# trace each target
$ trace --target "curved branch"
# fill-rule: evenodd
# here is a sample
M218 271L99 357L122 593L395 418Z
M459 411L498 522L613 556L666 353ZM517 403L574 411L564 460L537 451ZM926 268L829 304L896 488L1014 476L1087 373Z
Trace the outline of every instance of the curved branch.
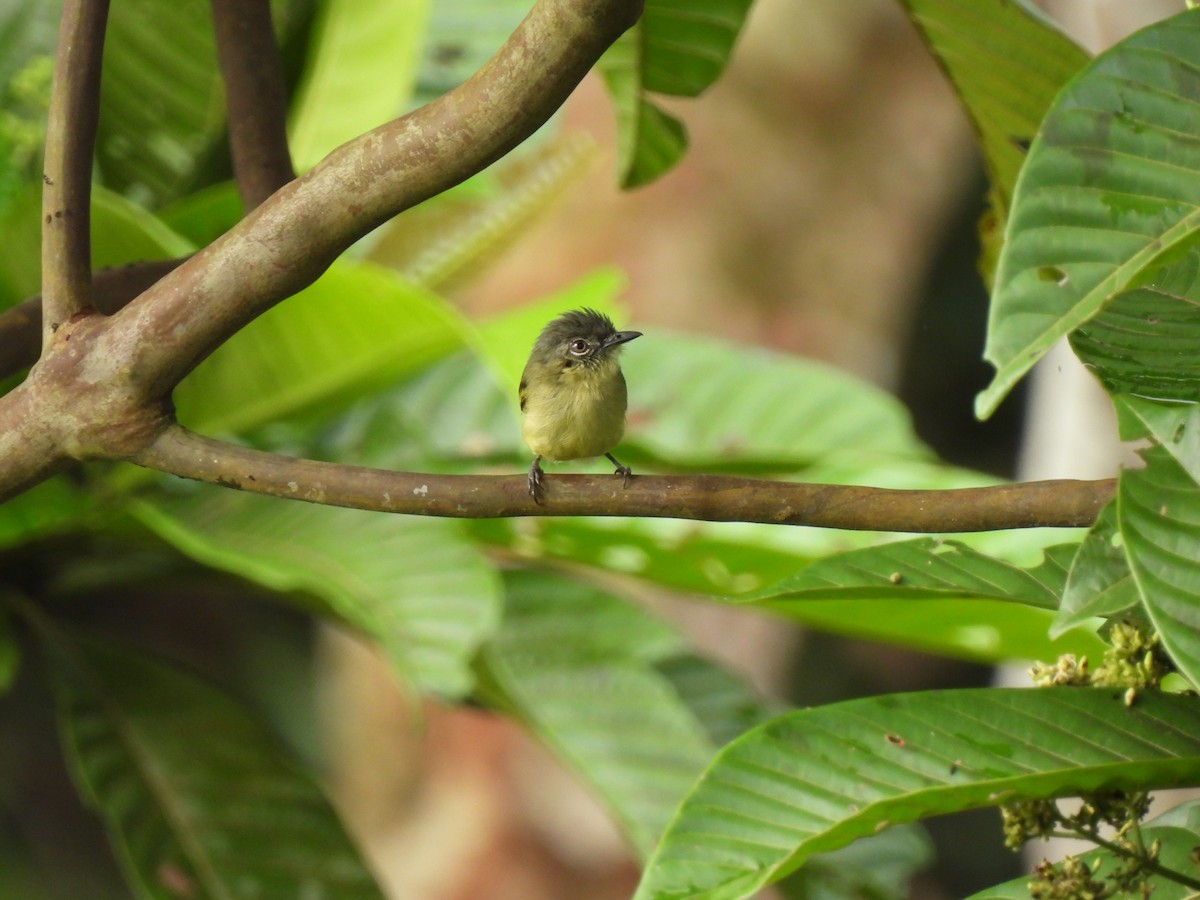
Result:
M633 476L625 489L614 476L548 475L545 502L537 505L527 493L527 475L499 476L439 475L399 472L293 458L220 442L171 425L131 462L186 478L251 492L321 504L395 513L462 518L541 516L628 516L801 525L852 530L933 533L970 532L1044 526L1089 526L1115 492L1115 481L1049 481L952 490L895 490L855 486L793 483L718 476Z
M99 312L108 315L123 307L169 272L178 267L187 257L173 259L137 262L96 271L92 277L92 304ZM0 314L0 378L4 378L32 365L38 358L42 319L42 294L38 294Z
M99 112L99 91L104 39L109 5L108 0L65 0L61 15L47 125L43 178L42 281L44 298L43 343L47 346L59 325L91 306L90 228L90 194L92 163Z
M256 207L279 188L294 178L286 131L287 98L282 65L272 23L269 0L211 0L219 64L225 88L229 127L229 140L236 182L244 207L248 211Z
M314 169L277 191L234 228L116 315L96 349L112 370L136 367L148 399L161 398L218 345L259 314L314 281L345 248L390 217L476 174L534 132L563 102L603 52L641 13L642 0L540 0L493 58L465 83L434 101L338 148Z

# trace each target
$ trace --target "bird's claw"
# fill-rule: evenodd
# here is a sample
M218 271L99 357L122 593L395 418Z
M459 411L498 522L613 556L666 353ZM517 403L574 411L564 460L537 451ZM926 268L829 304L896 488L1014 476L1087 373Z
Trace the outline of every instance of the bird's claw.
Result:
M614 475L618 475L622 477L623 483L623 488L627 488L629 479L632 474L631 468L619 465L614 472Z
M540 467L538 460L535 460L531 466L528 475L528 492L537 504L541 504L543 492L543 472Z

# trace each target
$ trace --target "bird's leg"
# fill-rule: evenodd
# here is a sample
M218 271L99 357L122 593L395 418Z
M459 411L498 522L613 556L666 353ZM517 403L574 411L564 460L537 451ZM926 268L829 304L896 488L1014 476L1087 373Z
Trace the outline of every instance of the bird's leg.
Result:
M616 468L614 474L623 476L623 488L627 487L628 480L632 473L630 468L622 465L611 453L605 453L606 458L613 463Z
M540 466L541 455L535 455L528 474L528 489L529 493L536 503L541 503L542 491L542 484L543 472Z

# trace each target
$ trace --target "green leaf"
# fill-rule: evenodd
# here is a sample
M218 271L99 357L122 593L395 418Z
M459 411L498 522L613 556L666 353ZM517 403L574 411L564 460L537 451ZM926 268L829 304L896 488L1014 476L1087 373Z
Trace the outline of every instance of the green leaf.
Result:
M322 616L340 620L377 640L398 673L422 689L450 697L462 696L471 686L470 661L480 643L492 632L499 615L499 585L492 569L454 521L400 516L273 499L226 490L133 505L131 512L159 536L190 557L282 592L304 592L290 600Z
M642 47L642 79L646 90L680 96L696 97L708 88L724 70L751 5L751 0L647 0L640 23Z
M1164 263L1178 258L1200 234L1200 143L1191 138L1195 104L1200 101L1200 80L1192 76L1200 61L1200 11L1189 11L1143 30L1101 55L1059 95L1030 151L1017 186L997 274L985 357L998 368L992 383L976 400L978 414L988 416L1017 380L1059 339L1090 319L1117 294L1145 283Z
M1193 403L1165 403L1135 396L1119 395L1114 398L1119 417L1137 423L1136 433L1124 433L1130 429L1123 429L1122 439L1128 441L1139 440L1144 437L1150 437L1167 450L1179 465L1195 480L1200 481L1200 405Z
M293 105L290 127L290 147L299 172L309 169L335 148L399 115L412 96L420 55L420 48L431 5L428 0L392 0L367 4L354 0L322 0L310 37L307 65Z
M619 183L624 188L634 188L651 182L673 167L686 152L688 140L684 124L660 108L646 97L641 80L642 54L641 23L624 33L603 55L597 65L612 99L617 116L618 130L617 166Z
M823 364L757 348L751 354L745 346L703 336L654 331L630 347L621 360L629 387L631 428L628 440L660 458L681 464L706 468L735 459L741 465L768 464L778 471L795 470L827 458L836 458L846 465L882 456L930 459L930 451L915 437L908 412L894 397L860 380Z
M960 542L923 538L849 551L821 559L777 583L731 600L756 605L804 623L844 633L961 657L988 660L1054 657L1068 650L1098 658L1104 645L1086 628L1071 633L1066 643L1056 645L1045 637L1050 617L1043 611L1055 609L1067 578L1067 567L1077 545L1047 547L1044 560L1037 567L1025 568L985 555Z
M829 851L894 823L1022 799L1051 797L1109 788L1148 789L1194 783L1200 760L1200 704L1195 697L1147 693L1129 708L1119 692L1074 688L1034 690L1006 689L956 690L869 698L789 713L754 729L722 750L680 807L647 866L636 897L641 900L741 898L795 870L813 853Z
M0 549L4 549L58 532L66 530L78 524L80 517L92 506L89 498L72 486L66 478L60 476L45 481L0 505Z
M1200 402L1200 248L1192 247L1177 261L1155 271L1146 285L1120 294L1099 313L1071 334L1071 346L1111 394L1121 393L1172 402Z
M302 412L312 412L343 403L411 374L464 343L472 329L449 303L387 270L370 264L343 260L334 264L317 282L252 322L214 352L174 392L180 420L199 431L243 431Z
M1121 471L1118 483L1118 517L1126 553L1144 605L1165 647L1181 673L1195 685L1200 685L1200 512L1200 487L1163 448L1153 448L1142 453L1146 466L1141 469Z
M248 898L263 896L373 898L383 897L312 776L280 751L276 737L239 705L208 684L171 666L99 643L74 643L56 634L49 657L59 699L61 729L71 771L86 802L101 815L128 880L138 896L167 899L185 896Z
M919 826L897 825L876 834L861 838L838 850L809 857L801 869L793 873L775 887L784 897L796 900L907 900L910 896L910 879L934 861L934 848L929 838Z
M1049 634L1055 639L1077 625L1083 625L1096 616L1108 617L1127 611L1139 603L1139 595L1126 558L1117 523L1116 504L1114 500L1105 506L1079 548L1071 565L1061 604Z
M1200 808L1195 800L1173 808L1166 813L1142 824L1139 829L1139 840L1147 847L1157 843L1161 847L1155 861L1172 872L1196 879L1195 847L1200 846ZM1173 879L1148 872L1147 883L1155 900L1188 900L1196 896L1194 888ZM972 895L968 900L1030 900L1029 874ZM1092 868L1094 876L1101 879L1118 868L1127 859L1101 847L1092 847L1080 853ZM1127 892L1118 896L1133 896Z
M1087 64L1088 55L1042 17L1020 3L971 0L901 0L951 82L970 119L979 141L990 182L990 216L983 226L985 250L984 280L991 283L1001 233L1007 220L1017 177L1026 155L1026 151L1053 100L1066 82Z
M20 646L18 642L13 620L4 609L2 596L0 596L0 694L4 693L10 687L20 668L21 654Z
M648 855L669 816L716 749L709 734L726 732L734 707L748 726L762 715L746 690L732 688L729 676L690 654L684 640L669 626L619 598L557 577L526 572L508 574L504 622L481 658L491 681L502 694L505 704L597 790L612 811L641 857ZM724 699L701 698L694 689L699 682L720 686Z
M415 102L424 103L440 96L460 84L480 69L502 45L528 13L532 5L531 0L438 0L430 5L428 28L418 75Z

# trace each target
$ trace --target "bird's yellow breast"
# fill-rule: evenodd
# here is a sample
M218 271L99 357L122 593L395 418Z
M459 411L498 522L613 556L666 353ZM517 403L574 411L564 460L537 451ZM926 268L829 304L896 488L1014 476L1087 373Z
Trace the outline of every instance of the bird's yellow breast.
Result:
M625 381L616 358L607 358L589 366L577 365L571 368L529 363L522 378L522 437L532 452L549 460L560 461L601 455L613 449L623 438L627 400Z

